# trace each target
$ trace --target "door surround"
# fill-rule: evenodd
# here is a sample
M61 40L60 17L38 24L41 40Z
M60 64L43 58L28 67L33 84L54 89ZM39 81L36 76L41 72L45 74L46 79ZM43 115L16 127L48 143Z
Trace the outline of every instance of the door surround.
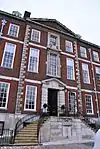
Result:
M57 99L57 111L58 111L57 115L59 115L61 105L65 105L66 104L65 101L65 95L66 85L61 81L55 78L51 78L49 79L43 80L42 82L41 97L41 110L43 110L43 105L46 104L48 105L48 89L53 89L58 90Z

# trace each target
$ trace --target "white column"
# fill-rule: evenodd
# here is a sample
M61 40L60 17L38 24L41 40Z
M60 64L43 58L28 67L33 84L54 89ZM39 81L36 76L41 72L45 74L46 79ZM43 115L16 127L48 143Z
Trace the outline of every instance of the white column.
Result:
M44 84L43 83L42 89L41 102L41 109L43 109L43 107L44 103L48 104L48 89L46 85Z
M58 91L58 100L57 98L58 104L58 116L59 114L61 105L65 105L65 92L63 91Z

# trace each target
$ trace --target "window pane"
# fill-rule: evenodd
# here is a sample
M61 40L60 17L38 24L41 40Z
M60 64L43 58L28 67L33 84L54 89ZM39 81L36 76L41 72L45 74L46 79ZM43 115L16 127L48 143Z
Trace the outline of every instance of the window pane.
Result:
M3 61L2 66L7 68L11 68L12 66L14 56L15 50L15 46L17 46L11 43L6 43L4 53Z
M6 107L7 97L8 84L2 83L0 83L0 107L4 107L5 108Z
M10 24L9 35L12 36L17 37L18 36L19 26L14 24Z
M73 52L73 49L72 42L68 41L66 41L66 51L69 52Z
M34 101L35 103L36 91L36 86L31 86L27 85L26 88L26 100L25 98L26 102L25 109L34 109L34 103L35 105Z
M94 51L93 50L93 55L94 61L98 61L99 63L99 57L98 52Z
M34 48L30 48L30 52L29 61L29 66L28 70L32 72L38 72L38 68L39 58L39 50Z
M89 114L93 113L92 108L92 96L88 95L86 95L86 110L87 114L91 113Z
M48 46L53 49L58 49L59 44L58 46L59 42L59 36L55 34L49 33L48 36L49 37L48 40Z
M90 83L89 72L88 68L88 64L82 64L82 68L83 76L83 82L86 83Z
M53 54L50 54L50 65L47 67L49 67L48 70L50 75L56 76L57 74L57 55Z
M73 59L69 59L68 57L67 62L67 79L74 80L74 60Z
M80 47L80 53L82 57L87 57L86 50L86 48L82 47Z
M31 40L36 42L40 42L40 31L32 29Z

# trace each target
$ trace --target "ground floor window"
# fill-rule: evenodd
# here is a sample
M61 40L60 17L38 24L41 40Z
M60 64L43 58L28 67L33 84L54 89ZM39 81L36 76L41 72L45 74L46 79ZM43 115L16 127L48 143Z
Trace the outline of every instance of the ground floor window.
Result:
M25 103L24 108L26 110L34 110L32 111L36 110L36 105L37 91L37 87L36 86L28 85L26 87Z
M93 96L89 95L84 96L86 97L86 113L89 114L93 114L93 108L92 97Z
M69 114L73 114L72 115L77 113L77 108L76 97L76 93L74 92L69 92L68 96L69 100L68 99L69 103L69 110L68 108Z
M0 83L0 108L7 108L8 97L9 87L9 83L1 82Z
M4 134L3 133L4 126L4 122L1 122L0 120L0 135Z

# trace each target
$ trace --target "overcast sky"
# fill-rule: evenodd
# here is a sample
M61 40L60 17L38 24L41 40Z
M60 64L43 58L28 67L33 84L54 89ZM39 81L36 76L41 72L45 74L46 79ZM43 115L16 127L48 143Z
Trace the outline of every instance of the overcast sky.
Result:
M31 12L31 17L50 18L56 19L65 25L74 32L81 35L83 39L94 43L100 45L100 0L0 0L0 4L1 10L6 11L10 13L14 10L21 12L23 16L25 10Z

